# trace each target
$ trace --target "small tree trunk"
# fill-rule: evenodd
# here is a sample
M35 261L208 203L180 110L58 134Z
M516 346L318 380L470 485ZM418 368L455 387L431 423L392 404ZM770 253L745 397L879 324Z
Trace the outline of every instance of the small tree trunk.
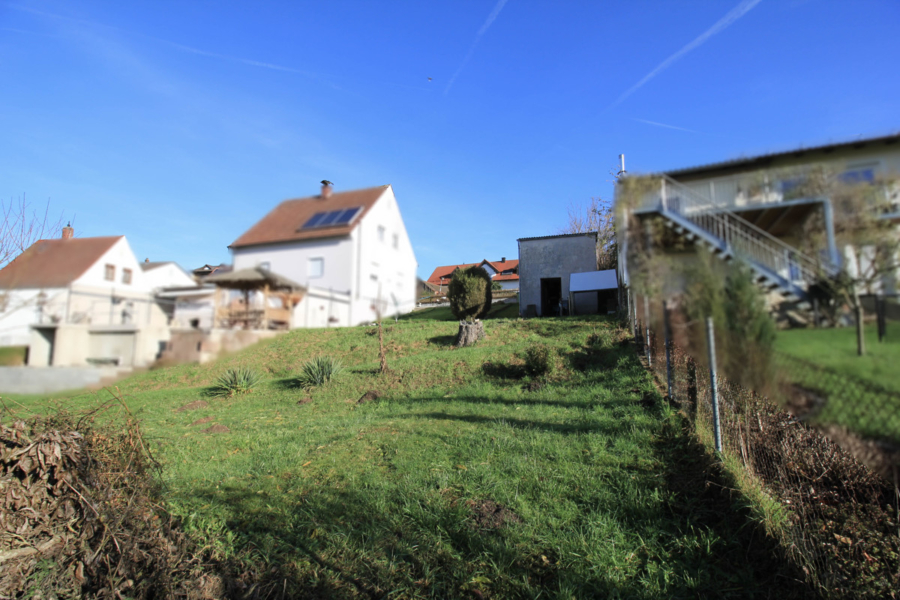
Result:
M459 328L455 343L456 347L463 347L475 344L479 340L484 338L485 334L482 322L479 320L472 322L460 321Z
M383 339L383 329L380 317L378 322L379 342L380 370L381 373L387 373L387 366L385 349Z
M864 333L864 314L862 304L857 294L855 305L855 314L857 337L858 355L862 356L866 354Z

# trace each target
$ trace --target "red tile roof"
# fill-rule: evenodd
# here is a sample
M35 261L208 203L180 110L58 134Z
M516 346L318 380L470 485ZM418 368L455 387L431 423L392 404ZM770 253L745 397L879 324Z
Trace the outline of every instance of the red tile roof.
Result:
M39 240L0 271L0 289L53 288L66 287L83 274L117 242L124 236Z
M346 235L350 233L366 214L371 207L390 186L384 185L360 190L332 193L330 197L324 199L320 196L288 200L281 203L232 243L229 247L234 248L282 242L301 241ZM324 227L298 231L312 216L319 212L324 212L362 206L363 212L349 225L336 227Z
M472 263L443 266L437 267L427 281L436 285L447 285L454 271L459 268L464 269L474 266L480 266L486 263L491 265L498 273L491 279L496 280L517 280L519 277L517 273L506 275L501 275L502 271L518 269L519 260L493 261L484 260L477 263Z

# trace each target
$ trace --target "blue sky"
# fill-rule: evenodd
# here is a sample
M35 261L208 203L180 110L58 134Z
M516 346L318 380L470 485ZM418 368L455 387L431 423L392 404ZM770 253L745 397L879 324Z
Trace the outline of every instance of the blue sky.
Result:
M568 205L612 196L611 172L624 152L629 172L662 170L900 130L900 45L896 40L900 2L799 0L579 2L535 2L523 0L342 2L22 1L0 5L0 131L0 196L6 201L22 198L72 219L78 236L126 234L139 260L175 260L186 268L231 260L226 246L281 200L315 194L323 177L335 182L337 191L392 183L425 278L438 265L517 256L516 238L557 233L565 225Z

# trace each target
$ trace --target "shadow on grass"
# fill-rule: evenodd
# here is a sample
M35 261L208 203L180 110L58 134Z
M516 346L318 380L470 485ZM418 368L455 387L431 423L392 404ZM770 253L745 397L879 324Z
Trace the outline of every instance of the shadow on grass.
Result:
M290 377L286 378L273 380L272 385L278 389L286 391L297 391L306 389L306 386L302 383L298 377Z
M699 531L707 533L706 538L718 540L712 552L704 552L703 566L689 576L705 587L718 580L722 586L744 590L732 597L757 597L803 599L821 598L819 594L802 581L804 575L785 557L785 550L765 530L764 524L756 521L736 490L737 484L694 437L682 429L686 424L681 417L675 416L665 424L663 433L656 441L654 451L665 465L664 478L670 497L667 506L670 518L666 519L673 541ZM670 551L688 554L699 550L674 544Z
M552 547L544 547L536 541L523 545L509 529L523 526L515 523L488 529L478 526L472 508L460 498L436 491L413 497L408 494L377 495L377 491L324 487L308 491L293 513L275 513L267 509L265 496L243 489L232 488L219 493L199 494L201 500L226 504L234 517L228 528L239 532L246 546L260 549L258 570L269 573L267 580L283 580L283 589L272 590L278 598L385 598L389 597L478 598L527 598L561 589L576 590L579 598L651 598L637 586L624 586L607 578L605 573L575 575L560 568L561 559Z
M444 335L440 336L435 336L428 339L428 343L439 346L445 347L449 347L453 346L456 339L456 335Z

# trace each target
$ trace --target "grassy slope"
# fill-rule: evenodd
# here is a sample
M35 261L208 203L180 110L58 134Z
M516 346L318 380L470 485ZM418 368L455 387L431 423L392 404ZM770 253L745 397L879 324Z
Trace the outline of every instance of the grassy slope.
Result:
M268 562L290 591L329 597L455 598L492 597L722 598L776 595L789 598L794 591L766 541L716 486L706 486L702 450L685 442L677 418L664 407L630 347L588 348L589 333L614 328L601 319L493 320L486 324L488 338L474 348L452 349L456 323L410 319L386 326L390 375L377 375L377 337L371 328L295 331L209 365L186 365L138 375L119 384L130 408L141 419L163 465L171 509L184 516L189 529L224 558L250 548L257 560ZM556 349L558 369L547 386L536 392L524 391L518 352L539 341ZM290 376L304 360L320 352L339 356L349 368L338 380L310 392L295 387ZM269 378L246 397L211 399L204 392L221 372L233 365L253 366ZM497 529L478 527L472 515L488 500L510 509L521 520ZM96 395L60 401L74 407L96 404ZM229 427L230 433L211 435L200 432L214 422ZM210 402L204 409L180 412L174 410L198 399ZM380 401L356 404L368 389L382 393ZM22 398L21 403L43 411L45 400ZM205 425L191 425L205 416L214 420Z
M852 327L824 329L793 329L779 332L776 341L776 350L828 367L837 371L872 381L886 388L900 391L900 378L896 369L900 362L900 323L889 323L886 340L879 344L875 325L865 327L867 355L863 357L857 356L856 329Z

